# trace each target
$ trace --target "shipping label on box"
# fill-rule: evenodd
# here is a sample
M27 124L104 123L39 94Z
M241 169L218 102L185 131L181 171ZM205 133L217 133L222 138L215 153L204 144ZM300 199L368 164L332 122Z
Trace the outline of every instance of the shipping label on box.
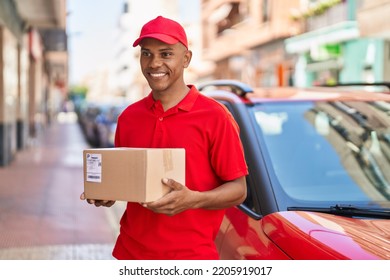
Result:
M185 185L185 149L161 149L153 148L149 149L133 148L104 148L102 149L88 149L83 151L84 175L84 191L86 198L90 199L113 200L117 200L137 202L145 202L154 201L160 198L171 190L161 182L162 178L171 178Z
M94 182L101 183L102 169L102 156L101 154L91 153L86 153L86 181L90 182Z

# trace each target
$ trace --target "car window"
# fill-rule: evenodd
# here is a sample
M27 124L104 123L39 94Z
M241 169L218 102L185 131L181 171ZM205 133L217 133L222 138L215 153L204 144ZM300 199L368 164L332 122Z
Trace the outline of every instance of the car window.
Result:
M390 104L386 102L368 102L364 101L354 102L298 102L292 102L259 104L252 108L252 112L264 139L265 147L270 159L273 171L283 191L293 199L305 201L354 202L376 203L388 202L390 198L390 128Z

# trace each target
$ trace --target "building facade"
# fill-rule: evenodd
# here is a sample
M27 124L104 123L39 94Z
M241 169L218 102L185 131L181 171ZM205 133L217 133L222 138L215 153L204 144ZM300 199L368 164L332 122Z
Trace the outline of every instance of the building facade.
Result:
M44 125L50 122L60 101L66 94L68 71L67 66L66 5L66 0L53 1L49 0L32 0L28 1L16 0L2 0L0 4L0 166L6 166L12 161L18 151L28 146L29 139L36 137L40 126Z
M367 22L359 24L358 19L359 12L368 4L375 1L348 0L348 1L334 0L326 1L304 1L298 13L293 14L295 20L304 26L304 32L285 41L287 52L298 57L295 67L295 85L304 86L353 82L376 82L385 80L387 75L385 68L386 54L388 52L388 42L381 36L362 35L362 30ZM370 16L370 21L375 17Z
M357 20L361 36L365 38L369 38L377 44L372 46L370 52L374 54L370 55L375 57L375 52L377 53L376 65L370 65L375 73L374 78L378 81L390 81L390 22L389 18L390 12L390 0L365 0L360 8L357 12Z
M203 58L214 63L214 68L204 78L218 78L238 79L254 86L280 86L289 85L291 81L292 69L295 63L294 56L285 52L284 40L301 32L301 24L293 20L290 15L291 10L299 7L300 0L285 1L277 0L202 0Z
M390 80L390 43L390 21L386 18L390 11L390 0L300 0L296 1L238 0L202 0L203 58L214 63L214 68L205 75L203 79L226 78L237 79L255 86L308 86L344 82L377 82Z

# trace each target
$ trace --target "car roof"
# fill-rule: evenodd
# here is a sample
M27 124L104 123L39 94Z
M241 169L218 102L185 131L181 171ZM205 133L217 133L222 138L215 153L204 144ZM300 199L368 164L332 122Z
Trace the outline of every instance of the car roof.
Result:
M252 103L265 102L286 101L290 102L297 101L351 101L390 101L390 92L388 88L384 88L365 86L343 86L339 87L333 86L323 86L302 88L296 87L273 87L253 88L246 84L233 80L214 80L199 86L200 90L212 97L217 97L228 98L236 102ZM232 97L232 93L238 97L236 98ZM382 91L373 91L379 89Z
M280 87L276 88L255 88L252 93L248 93L243 96L253 102L282 101L302 101L306 100L311 101L342 101L346 100L351 101L390 101L390 92L386 93L365 91L361 89L354 89L322 87L303 88L285 87Z

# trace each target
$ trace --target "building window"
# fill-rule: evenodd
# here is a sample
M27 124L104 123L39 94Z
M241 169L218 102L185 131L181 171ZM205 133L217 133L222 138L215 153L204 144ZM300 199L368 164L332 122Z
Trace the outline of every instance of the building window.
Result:
M269 0L263 0L262 5L262 21L264 22L268 22L270 19L270 5Z
M221 20L217 23L218 33L219 34L223 33L225 31L230 29L235 25L239 23L242 20L240 15L239 8L239 3L232 3L230 4L229 5L229 10L226 16Z

